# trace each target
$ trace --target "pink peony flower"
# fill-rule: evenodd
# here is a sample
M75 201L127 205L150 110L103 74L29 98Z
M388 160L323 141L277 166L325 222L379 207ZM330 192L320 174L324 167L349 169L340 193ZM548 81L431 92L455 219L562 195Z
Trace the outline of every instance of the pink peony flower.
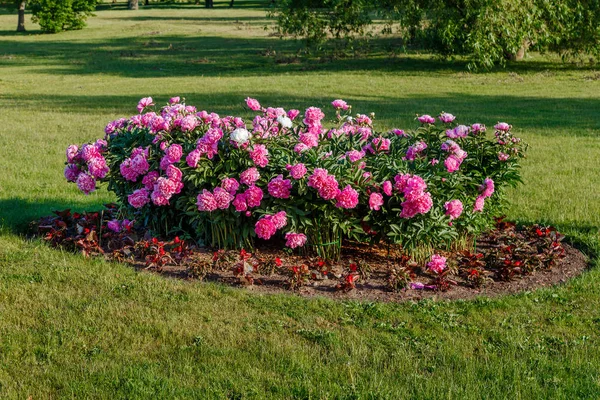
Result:
M392 183L388 180L389 181L384 181L382 185L383 191L387 196L392 196Z
M70 145L66 150L66 155L68 164L69 163L73 163L75 160L78 154L78 146L74 145Z
M418 121L423 124L434 124L435 122L435 118L434 118L429 115L423 115L418 117Z
M349 209L355 208L358 204L359 200L359 196L358 192L349 185L347 185L344 189L340 191L335 198L336 200L336 207L340 208Z
M307 240L307 239L306 235L300 233L296 233L290 232L285 234L286 242L286 246L293 249L295 248L302 247L306 244Z
M440 255L435 254L431 256L431 260L427 265L430 270L437 274L439 274L443 272L447 267L446 263L447 259L444 257Z
M89 173L94 177L98 179L104 178L109 171L109 167L107 166L106 161L103 156L99 156L88 161L87 165Z
M420 156L420 153L424 151L428 147L426 143L424 141L420 141L411 146L407 149L406 155L406 159L411 161L415 160L416 157Z
M179 103L181 99L180 98L179 96L175 96L177 97L173 97L169 99L169 104L171 104L171 105Z
M456 117L453 115L448 113L442 112L439 117L439 120L444 123L450 123L455 120Z
M149 192L146 188L142 188L134 191L133 193L128 196L128 201L130 205L137 209L141 208L150 202Z
M264 194L262 189L256 186L250 186L244 193L245 195L247 204L249 208L258 207L259 207L263 198Z
M371 194L369 198L369 206L371 210L379 211L382 205L384 204L383 197L380 193L371 193Z
M269 218L263 217L256 222L255 227L255 232L259 238L266 240L270 239L276 232L277 229L273 221Z
M77 186L81 191L87 195L88 194L92 192L96 189L96 182L94 178L90 175L86 173L80 173L77 177L76 182Z
M286 165L286 169L288 169L292 178L298 180L302 178L306 175L307 171L307 170L304 164L300 163L292 166L289 166L289 169Z
M180 127L183 132L190 132L195 129L198 125L198 121L196 117L193 115L186 115L181 121Z
M218 204L216 200L214 195L208 190L204 189L202 193L197 196L197 207L199 211L211 212L216 210L218 208Z
M145 187L146 189L151 190L154 188L154 185L159 177L159 173L156 171L151 171L142 179L142 183Z
M268 183L268 191L270 195L276 198L289 199L292 186L290 179L283 179L283 175L279 175Z
M346 155L350 161L351 162L355 162L365 157L365 152L363 151L351 150L346 153Z
M221 187L227 191L228 193L232 194L232 195L236 193L239 187L239 185L238 181L234 178L223 178L221 182Z
M300 113L300 111L295 109L294 109L287 111L287 116L292 120L294 120Z
M454 155L449 155L444 162L444 164L448 172L451 173L455 172L459 169L462 162L463 161Z
M487 130L486 129L485 125L478 123L476 123L471 126L471 131L475 134L483 133Z
M152 97L145 97L147 98L142 98L139 102L137 106L137 110L141 113L144 109L145 108L150 106L153 105L153 101Z
M499 152L498 155L498 159L501 161L505 161L509 159L510 155L502 152Z
M240 174L240 182L245 185L250 186L254 185L256 181L258 181L260 177L260 175L256 167L251 167Z
M186 162L188 166L192 168L196 168L202 155L201 151L197 149L195 149L186 156Z
M121 227L119 221L115 219L113 219L107 223L107 228L112 231L116 233L120 232L121 231Z
M456 199L445 203L444 206L446 212L445 214L449 216L451 220L458 218L462 213L463 211L463 205L461 201Z
M237 212L242 212L246 211L248 207L246 199L246 195L243 193L238 193L233 201L233 204Z
M81 149L81 157L84 161L88 162L92 159L96 158L101 157L100 151L98 147L93 145L88 144L84 144Z
M307 132L305 133L301 133L299 136L299 141L304 144L305 144L307 148L312 148L318 146L319 140L317 134L309 133L311 132Z
M275 214L269 217L273 223L278 230L282 228L287 225L287 213L284 211L280 211Z
M64 173L65 178L70 182L76 182L77 178L81 171L79 169L76 165L72 164L68 164L65 168Z
M165 154L165 158L171 163L175 163L179 162L183 154L183 153L181 145L177 144L173 144L164 150Z
M320 125L320 122L324 117L325 116L321 109L316 107L309 107L305 112L305 117L303 121L305 124L309 126Z
M265 145L260 144L256 144L250 152L250 157L255 164L259 167L263 168L267 165L269 161L267 157L269 153Z
M234 200L234 196L231 194L226 190L220 187L218 187L213 190L213 195L219 209L224 209L222 210L229 208L230 204Z
M494 181L490 178L486 178L483 183L484 184L480 185L479 190L481 192L481 196L485 198L491 197L495 190Z
M511 128L512 127L508 124L504 122L499 122L499 123L494 126L494 127L496 130L505 132L510 130Z
M409 197L405 201L401 203L402 209L400 216L402 218L411 218L419 214L424 214L428 212L432 208L433 204L432 198L430 193L426 192L419 192L413 194Z
M393 133L398 136L404 137L407 136L403 129L393 129L392 132Z
M172 195L176 193L178 187L177 183L173 180L163 177L159 177L155 183L154 188L154 192L167 199L168 201Z
M169 179L180 182L182 179L182 171L178 168L172 165L167 166L166 174Z
M331 103L334 108L344 110L348 110L349 106L344 100L338 99L336 100L335 100Z
M473 211L476 212L482 212L484 208L485 202L485 197L481 196L480 196L475 200Z
M316 168L313 173L308 180L308 186L313 188L317 190L320 197L326 200L330 200L336 197L339 191L338 183L334 175L329 175L327 170L320 168Z
M245 99L247 105L251 110L256 111L260 110L261 108L261 106L259 102L255 99L249 97Z

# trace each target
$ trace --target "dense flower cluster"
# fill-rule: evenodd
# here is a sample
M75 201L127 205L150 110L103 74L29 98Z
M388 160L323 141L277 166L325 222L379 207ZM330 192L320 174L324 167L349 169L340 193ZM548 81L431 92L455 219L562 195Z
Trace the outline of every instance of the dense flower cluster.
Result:
M158 110L152 97L140 99L135 115L110 122L106 127L104 139L80 146L68 146L65 177L87 195L95 190L98 181L105 181L116 194L128 218L145 223L158 232L186 231L207 244L222 247L239 247L250 244L253 237L268 240L279 235L290 248L336 244L341 236L362 240L387 240L411 248L422 244L436 246L446 245L461 235L473 235L487 227L502 203L504 188L519 182L518 161L524 154L525 145L512 134L510 124L499 123L494 126L494 138L485 138L486 128L483 124L460 125L453 114L442 113L436 118L429 115L418 116L421 127L413 131L398 129L377 132L373 126L374 114L351 114L352 107L341 98L331 102L336 114L333 123L325 127L325 112L317 107L309 107L303 112L263 106L256 99L246 98L246 106L256 114L249 122L237 116L220 116L185 104L183 99L175 97ZM441 261L432 258L430 269L440 270ZM122 228L112 223L111 230Z

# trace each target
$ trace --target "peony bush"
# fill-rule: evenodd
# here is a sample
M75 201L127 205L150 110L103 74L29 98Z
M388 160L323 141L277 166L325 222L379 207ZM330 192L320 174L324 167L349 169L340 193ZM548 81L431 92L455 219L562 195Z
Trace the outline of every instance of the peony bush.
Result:
M171 98L166 105L158 108L151 97L140 99L135 116L112 121L106 126L104 138L81 146L72 145L67 148L66 178L86 194L93 192L102 181L117 197L123 219L132 220L157 235L186 234L204 245L224 249L253 247L255 239L280 241L291 249L302 248L326 258L338 258L342 239L399 244L408 252L432 251L467 244L491 225L504 206L506 189L520 182L519 161L525 155L526 145L511 133L511 125L501 122L495 125L491 136L483 124L461 125L450 113L418 116L419 127L411 131L399 129L379 132L373 125L374 114L353 114L351 106L341 99L333 101L334 118L328 123L321 108L309 107L303 112L263 106L255 99L246 98L246 106L256 114L251 122L235 116L222 117L186 104L178 97ZM440 269L441 262L436 258L432 268Z

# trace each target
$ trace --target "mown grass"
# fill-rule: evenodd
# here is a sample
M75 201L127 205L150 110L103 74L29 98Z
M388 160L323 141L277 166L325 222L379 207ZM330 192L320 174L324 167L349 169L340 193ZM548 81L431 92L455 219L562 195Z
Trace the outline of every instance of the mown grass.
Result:
M411 127L416 113L452 112L464 121L492 124L500 120L510 122L531 147L523 169L525 184L511 194L510 219L555 224L597 264L600 238L600 83L598 71L561 64L550 58L536 55L507 69L478 74L466 74L463 62L442 63L426 55L414 54L391 58L383 53L364 59L343 59L324 64L316 60L278 64L277 57L294 53L296 44L269 36L263 10L181 8L175 9L101 10L85 30L45 36L33 31L24 35L15 34L16 15L0 14L0 105L2 109L0 136L0 374L0 398L244 398L600 398L600 287L597 267L563 286L491 300L394 304L343 302L287 296L267 296L217 285L179 281L136 271L124 265L84 259L22 238L28 222L57 208L94 209L113 199L105 190L86 197L62 179L65 146L98 138L107 120L134 113L138 98L150 95L161 102L180 94L190 103L223 114L243 114L242 101L249 94L265 104L289 107L326 106L332 98L345 98L357 111L374 112L381 127Z

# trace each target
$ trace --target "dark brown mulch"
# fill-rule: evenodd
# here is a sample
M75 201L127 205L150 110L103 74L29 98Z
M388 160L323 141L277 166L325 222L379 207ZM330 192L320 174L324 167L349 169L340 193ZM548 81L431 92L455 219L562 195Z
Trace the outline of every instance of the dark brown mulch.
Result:
M479 238L477 248L473 251L445 252L450 267L442 278L425 269L425 261L418 264L403 256L398 249L345 242L340 261L336 263L327 263L317 258L294 255L274 247L260 246L252 256L244 252L226 251L215 252L183 243L178 239L166 241L145 237L143 232L128 228L116 234L107 229L106 222L113 218L114 208L109 207L102 212L78 214L65 210L43 218L32 225L35 232L51 244L79 251L88 256L103 256L111 260L126 262L138 269L158 273L167 277L192 280L197 279L241 287L256 293L294 293L308 297L322 296L332 298L377 301L402 301L426 299L469 299L479 296L493 297L561 284L583 272L587 267L587 259L580 251L562 242L562 236L552 228L538 226L518 227L499 218L495 229ZM390 280L391 270L400 271L401 280ZM473 275L482 278L473 280Z

